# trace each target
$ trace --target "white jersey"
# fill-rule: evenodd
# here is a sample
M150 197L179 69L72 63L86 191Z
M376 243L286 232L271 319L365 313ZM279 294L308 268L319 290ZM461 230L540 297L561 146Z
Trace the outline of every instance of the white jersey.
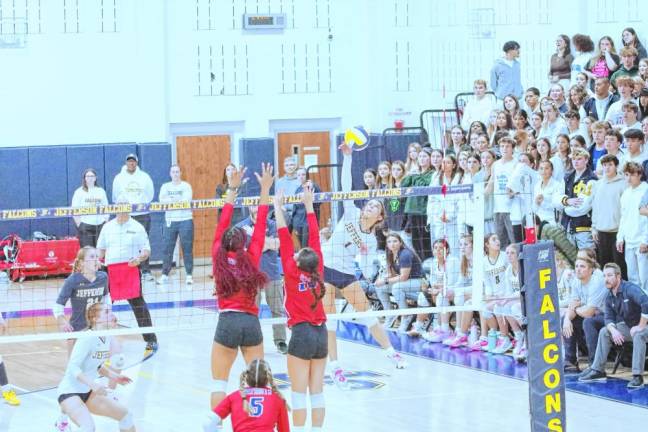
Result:
M458 260L456 258L448 256L444 266L440 266L437 259L433 258L430 270L430 283L433 285L442 285L448 289L454 289L458 282L460 275L459 267L460 268Z
M508 265L506 257L504 253L501 251L493 263L487 254L484 258L484 279L485 295L490 296L501 297L505 295L506 291L506 286L505 273Z
M378 256L378 245L376 236L374 232L363 232L360 226L361 210L356 207L352 200L344 200L343 205L343 215L341 220L337 223L329 240L322 245L322 253L325 266L329 268L348 275L354 275L356 256L359 257L358 264L365 277L370 277L373 272L373 262ZM342 168L342 176L341 181L342 191L351 191L351 156L344 156Z
M515 295L520 293L520 286L519 273L513 275L513 267L509 264L505 272L506 292L506 296L511 297Z
M88 393L91 389L85 384L78 380L78 376L81 374L85 375L90 381L96 380L99 376L99 369L110 357L110 337L85 337L77 340L72 351L64 376L57 389L57 395L76 393Z

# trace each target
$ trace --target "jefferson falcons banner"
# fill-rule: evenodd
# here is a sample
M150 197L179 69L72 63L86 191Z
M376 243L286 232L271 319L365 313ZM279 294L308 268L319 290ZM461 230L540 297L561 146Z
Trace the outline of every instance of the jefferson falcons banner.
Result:
M528 322L527 330L529 391L531 422L532 432L548 431L561 432L566 431L565 388L563 369L561 330L558 293L554 256L554 243L549 241L523 246L522 262L524 270L523 306Z

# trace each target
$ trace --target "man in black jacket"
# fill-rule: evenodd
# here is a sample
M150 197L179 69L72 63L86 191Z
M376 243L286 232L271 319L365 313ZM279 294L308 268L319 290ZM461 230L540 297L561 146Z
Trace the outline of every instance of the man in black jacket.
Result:
M594 97L587 100L583 106L587 116L591 116L598 120L604 120L610 106L615 102L619 100L619 95L610 92L610 82L608 78L596 78L594 87L595 93Z
M597 178L588 165L590 155L585 149L575 149L572 153L572 163L575 170L565 177L565 193L561 196L559 201L554 200L554 205L563 211L562 222L568 234L569 240L580 249L587 248L594 248L594 244L591 229L592 224L591 215L593 193L593 187Z
M614 263L607 263L604 268L605 285L610 291L606 299L605 310L605 327L600 330L594 362L591 367L584 371L579 377L580 382L606 381L605 364L613 343L618 346L631 341L633 345L632 368L633 379L626 385L630 389L638 389L643 387L644 383L643 377L645 361L646 347L648 340L648 296L636 285L621 279L621 271L618 265Z

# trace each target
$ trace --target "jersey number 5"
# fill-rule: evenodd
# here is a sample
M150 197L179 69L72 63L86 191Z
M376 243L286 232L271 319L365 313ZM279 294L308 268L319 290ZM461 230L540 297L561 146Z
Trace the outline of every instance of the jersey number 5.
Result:
M261 417L263 414L264 405L263 407L264 400L264 397L250 397L249 399L250 413L249 412L250 417Z

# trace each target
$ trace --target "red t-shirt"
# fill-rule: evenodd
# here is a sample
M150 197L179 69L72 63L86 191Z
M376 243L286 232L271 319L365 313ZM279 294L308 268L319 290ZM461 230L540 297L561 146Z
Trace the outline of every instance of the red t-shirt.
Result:
M294 248L292 238L287 228L283 227L278 230L280 242L281 258L284 274L284 304L286 311L288 328L305 321L314 325L320 325L326 322L326 315L321 300L317 304L315 309L311 309L314 299L311 289L312 284L310 275L301 271L294 260ZM324 266L320 243L319 231L317 219L314 213L308 213L307 218L309 233L309 247L316 251L319 257L319 272L322 278ZM315 289L319 294L322 288L318 285Z
M259 205L258 210L257 219L247 252L254 265L258 267L262 256L265 238L268 210L268 205ZM219 311L236 311L249 313L254 315L258 315L259 311L255 301L255 296L249 296L242 289L228 297L218 296L218 303ZM212 249L212 257L214 262L218 249L220 248L222 236L226 230L230 225L233 212L233 206L228 203L223 208L216 229ZM236 266L235 256L232 253L231 262L231 266ZM213 271L215 283L217 283L218 276L214 268Z
M285 401L276 394L269 388L247 388L245 390L250 410L249 414L244 411L243 406L243 401L239 391L234 392L227 396L213 411L222 419L231 414L232 427L234 432L274 432L276 427L278 432L290 432L287 408Z

